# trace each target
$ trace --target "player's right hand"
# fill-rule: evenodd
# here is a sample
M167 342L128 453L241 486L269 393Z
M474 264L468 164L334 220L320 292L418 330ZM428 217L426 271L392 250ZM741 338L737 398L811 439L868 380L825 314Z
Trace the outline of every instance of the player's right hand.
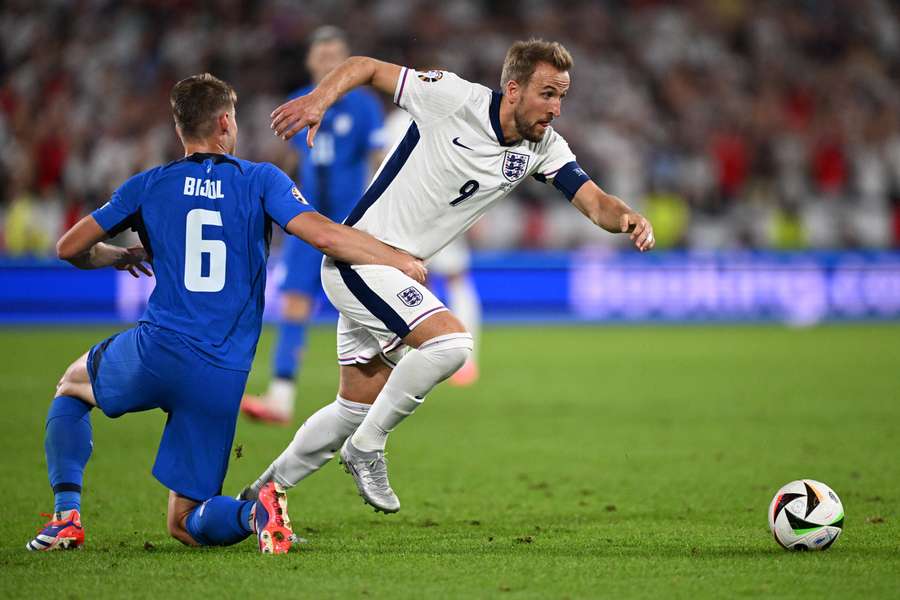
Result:
M403 252L397 251L399 258L396 267L405 274L419 283L424 285L427 278L427 269L423 261Z
M120 256L118 260L113 266L118 270L127 270L134 278L140 278L138 271L149 277L153 276L148 260L148 256L145 250L142 246L134 246L127 248L123 248Z
M301 130L308 127L307 140L308 147L312 148L314 138L318 130L326 108L314 92L291 100L277 107L271 114L271 127L277 136L284 140L288 140Z

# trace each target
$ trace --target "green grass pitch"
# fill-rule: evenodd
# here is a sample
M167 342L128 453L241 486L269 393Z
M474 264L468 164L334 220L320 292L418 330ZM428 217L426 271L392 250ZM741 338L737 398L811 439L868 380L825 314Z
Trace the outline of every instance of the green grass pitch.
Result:
M229 548L189 549L166 537L166 492L149 473L165 416L156 411L113 420L93 413L95 451L86 473L83 515L88 537L84 551L30 554L23 547L52 506L43 455L43 423L55 382L69 362L112 329L0 329L0 393L3 425L0 446L4 514L0 526L0 597L246 597L275 594L297 597L471 598L700 597L769 596L898 597L900 573L900 325L871 323L793 330L776 327L570 327L488 328L483 337L481 382L471 390L440 386L392 437L388 447L392 483L404 506L398 515L384 516L365 507L335 460L289 493L290 511L297 533L309 541L285 557L260 556L252 540ZM826 553L789 553L776 546L767 529L766 510L773 493L786 482L804 476L831 484L844 501L847 517L843 537ZM240 420L236 439L243 456L232 459L224 491L234 494L285 447L295 428L270 428ZM337 372L331 328L314 329L301 383L298 421L335 397ZM248 389L261 392L265 384L272 331L265 332Z

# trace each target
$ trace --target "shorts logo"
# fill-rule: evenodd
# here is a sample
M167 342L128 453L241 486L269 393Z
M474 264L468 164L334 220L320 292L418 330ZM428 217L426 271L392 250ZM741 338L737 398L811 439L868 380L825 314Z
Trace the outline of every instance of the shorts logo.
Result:
M424 298L421 292L416 287L410 287L403 290L399 293L397 295L404 304L410 307L414 307L422 303Z
M526 154L509 151L504 152L504 158L502 170L505 178L512 182L516 181L522 178L526 173L530 157Z
M441 79L443 75L443 72L439 70L432 70L425 72L420 72L417 74L418 78L424 82L435 82Z

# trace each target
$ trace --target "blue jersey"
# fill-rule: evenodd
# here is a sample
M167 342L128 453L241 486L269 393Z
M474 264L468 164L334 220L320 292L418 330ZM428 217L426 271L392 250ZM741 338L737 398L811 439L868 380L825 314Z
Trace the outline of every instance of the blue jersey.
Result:
M95 220L111 236L129 227L138 232L145 249L151 257L156 279L156 285L141 320L172 331L197 354L214 365L249 372L261 329L266 272L272 220L283 228L296 216L311 209L288 176L271 164L250 162L227 155L197 153L164 166L160 166L130 178L114 193L110 201L92 213Z
M364 89L354 89L329 108L323 118L311 149L307 145L305 135L297 135L290 140L300 155L301 162L298 175L304 194L318 211L339 222L344 220L361 196L366 183L369 156L371 151L383 148L383 116L381 106L374 94ZM296 91L291 98L307 94L313 90L311 85Z

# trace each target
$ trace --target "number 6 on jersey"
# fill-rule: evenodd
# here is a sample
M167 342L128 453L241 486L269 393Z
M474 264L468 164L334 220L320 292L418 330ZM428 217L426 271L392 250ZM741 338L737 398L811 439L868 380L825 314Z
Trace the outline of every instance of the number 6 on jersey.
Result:
M193 292L219 292L224 288L226 269L226 246L223 240L207 240L202 237L203 225L216 226L222 227L221 212L197 208L188 212L186 221L184 284L186 289ZM203 271L203 254L209 254L209 265L208 274L204 276Z

